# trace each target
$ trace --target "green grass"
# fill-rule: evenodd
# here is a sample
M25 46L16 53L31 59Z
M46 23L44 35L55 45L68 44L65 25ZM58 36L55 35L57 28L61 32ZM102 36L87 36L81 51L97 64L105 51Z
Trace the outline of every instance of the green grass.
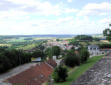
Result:
M34 44L30 44L26 46L22 47L17 48L20 49L26 50L31 49L37 46L37 44L35 42Z
M56 83L53 85L69 85L75 80L79 77L90 68L99 60L104 56L94 56L96 57L89 58L87 62L85 64L81 64L79 67L75 67L75 68L70 71L72 72L69 72L69 75L67 81L62 83Z

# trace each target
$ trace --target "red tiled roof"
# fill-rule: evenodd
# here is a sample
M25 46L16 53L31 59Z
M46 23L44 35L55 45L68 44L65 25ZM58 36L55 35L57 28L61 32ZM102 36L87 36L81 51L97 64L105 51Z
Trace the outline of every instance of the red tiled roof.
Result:
M54 68L58 65L57 64L55 61L56 60L50 59L46 62Z
M49 78L49 74L50 76L53 71L53 68L49 67L51 66L45 63L41 63L40 65L38 64L35 66L31 67L31 68L26 70L26 71L20 73L12 77L7 79L6 81L8 81L10 83L20 85L41 85L46 82Z

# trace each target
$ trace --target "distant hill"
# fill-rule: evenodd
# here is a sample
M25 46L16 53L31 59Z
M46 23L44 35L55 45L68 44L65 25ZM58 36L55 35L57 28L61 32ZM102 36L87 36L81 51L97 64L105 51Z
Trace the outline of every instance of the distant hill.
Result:
M6 35L2 36L2 34L0 37L11 38L24 37L48 37L61 38L71 38L77 36L77 35L70 34L68 35L69 34L65 35L67 34L62 35L58 34L59 35L55 34L53 34L47 35L49 34L46 34L42 35ZM88 35L96 37L102 37L104 35L100 34L88 34Z
M67 38L77 36L75 35L9 35L3 36L1 35L0 37L6 37L4 38L8 37L6 38L11 38L24 37L48 37L61 38Z

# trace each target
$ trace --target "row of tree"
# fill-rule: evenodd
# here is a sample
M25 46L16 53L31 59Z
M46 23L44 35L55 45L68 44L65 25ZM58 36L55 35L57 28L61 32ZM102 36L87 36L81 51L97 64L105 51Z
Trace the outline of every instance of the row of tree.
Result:
M111 44L99 44L99 47L102 49L107 48L111 48Z
M66 54L64 60L65 65L69 67L73 67L77 65L81 65L79 64L86 62L89 57L89 53L87 49L86 48L82 48L77 51L73 50L69 50Z
M93 37L88 35L79 35L75 37L75 40L82 41L92 41L93 39Z
M78 50L76 50L72 49L68 51L66 51L64 58L64 65L57 66L54 71L52 75L53 78L55 82L62 82L66 81L66 80L68 76L68 72L66 68L63 66L71 67L71 68L79 65L86 62L87 61L89 57L89 53L87 49L82 47Z
M30 54L22 51L22 50L9 49L1 48L0 49L0 73L2 73L8 71L10 69L22 64L27 63L31 61Z
M51 47L44 50L44 47L43 46L39 46L35 48L37 49L32 53L32 57L36 57L34 58L41 57L42 59L46 59L46 57L52 58L54 56L59 56L61 54L61 50L60 47L56 46Z

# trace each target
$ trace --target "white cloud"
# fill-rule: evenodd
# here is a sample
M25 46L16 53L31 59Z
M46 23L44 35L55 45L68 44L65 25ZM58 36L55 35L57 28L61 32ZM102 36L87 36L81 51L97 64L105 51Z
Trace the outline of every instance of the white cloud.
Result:
M79 11L76 9L70 8L66 8L64 11L67 13L75 13Z
M0 34L83 34L88 33L86 34L95 33L102 33L102 30L106 27L103 25L104 24L98 21L90 21L90 19L86 17L82 18L82 19L78 17L76 18L73 16L68 16L66 17L61 18L59 17L57 18L52 20L46 19L40 19L26 20L28 19L19 22L15 22L15 20L8 21L6 20L1 20L0 23L1 23L0 28L3 28L1 32L0 30Z
M105 27L102 22L106 22L107 20L100 21L94 20L96 21L90 21L90 20L87 16L85 17L82 15L106 15L109 13L110 9L110 4L108 3L94 4L96 3L89 4L87 5L81 10L80 11L76 9L68 7L69 6L65 5L62 3L55 4L55 5L50 2L43 0L45 1L39 0L4 0L9 2L11 3L7 3L12 5L11 6L9 5L9 6L7 10L5 9L4 11L4 8L0 3L0 7L3 8L2 11L0 8L0 29L2 29L2 31L0 31L0 34L80 34L89 33L87 34L94 33L101 33L104 28ZM78 14L83 16L82 18L78 16L70 16L72 15L79 12L80 13ZM54 15L56 16L51 16L49 15ZM44 15L46 17L43 19ZM64 16L59 16L59 15L63 15ZM99 11L99 12L97 11L98 9ZM69 1L70 2L73 0ZM3 6L6 6L7 4L6 5Z
M90 3L83 7L82 11L81 9L80 12L79 11L78 16L87 16L98 15L102 16L100 15L110 15L111 13L111 4L107 2L102 2L104 3L97 3L99 4L95 3Z
M70 3L73 1L71 0L66 0Z
M23 11L25 11L29 13L34 13L42 15L47 15L45 16L52 15L58 16L65 13L70 13L71 12L75 13L76 11L76 9L71 8L73 9L71 9L67 7L63 4L61 3L57 3L59 4L54 5L51 3L47 1L33 0L6 0L14 4L18 4L22 7L18 8L21 9Z
M107 18L105 18L100 20L101 24L102 23L110 24L111 22L111 17Z

